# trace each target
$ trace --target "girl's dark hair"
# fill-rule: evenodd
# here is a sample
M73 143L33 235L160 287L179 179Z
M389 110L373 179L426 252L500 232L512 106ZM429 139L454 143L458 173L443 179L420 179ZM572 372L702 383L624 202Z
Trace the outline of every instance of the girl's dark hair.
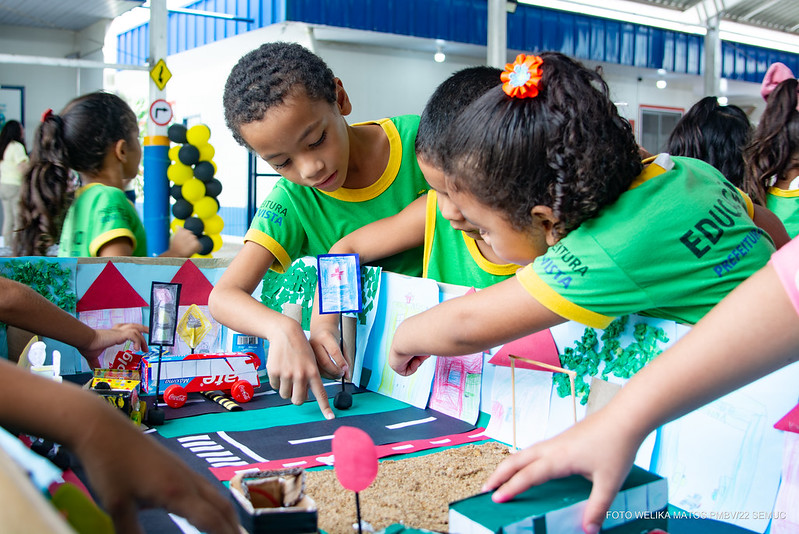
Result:
M421 115L420 121L415 143L415 150L418 157L423 159L429 164L437 168L443 168L442 154L444 152L446 133L461 111L491 88L501 84L500 76L502 71L496 67L476 66L463 69L455 73L439 85L429 99Z
M96 173L102 169L107 151L120 139L138 143L137 133L138 128L136 115L125 101L113 94L104 92L95 92L73 99L59 114L47 113L36 131L29 170L22 185L19 218L19 229L15 234L13 247L15 255L45 255L49 247L59 241L62 222L72 200L73 171L80 173Z
M2 161L5 151L10 142L15 141L20 142L25 148L25 143L23 135L23 128L20 122L14 120L10 120L5 123L0 131L0 161Z
M780 177L789 166L792 156L799 151L799 111L797 111L797 87L799 83L796 79L789 79L780 83L768 97L766 108L761 117L752 141L745 151L746 167L747 174L744 191L761 204L765 203L767 183L772 176Z
M618 198L642 170L641 158L629 122L621 117L609 96L608 86L598 73L590 70L571 58L556 52L540 53L543 62L537 97L521 99L508 97L500 87L492 88L467 108L448 132L444 171L451 186L458 190L466 190L486 205L505 213L509 223L519 230L529 228L532 222L531 209L537 205L549 206L558 220L554 229L559 236L564 236Z
M745 112L735 105L721 106L715 96L708 96L695 103L676 125L667 142L667 150L671 155L691 157L705 161L715 167L736 187L743 188L745 169L743 153L752 136L752 126Z
M268 109L283 103L286 97L301 89L311 100L321 100L331 103L336 102L336 85L333 73L322 59L297 43L274 42L265 44L243 56L233 68L225 84L223 103L226 123L238 143L247 146L239 131L242 125L261 120Z

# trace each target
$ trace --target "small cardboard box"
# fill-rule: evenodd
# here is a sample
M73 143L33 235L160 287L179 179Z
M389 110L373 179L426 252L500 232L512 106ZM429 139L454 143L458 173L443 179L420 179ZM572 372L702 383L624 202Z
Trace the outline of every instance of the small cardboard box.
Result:
M318 532L317 521L317 512L315 503L309 496L304 494L305 478L304 470L297 468L275 471L260 471L256 470L240 472L230 480L230 488L238 508L242 526L251 534L267 533L272 534L301 534Z
M580 476L573 476L554 480L527 490L506 503L496 503L491 500L491 491L451 503L449 511L449 529L451 533L465 534L582 534L582 515L592 486L591 482ZM645 532L652 529L667 529L667 480L635 466L622 486L607 515L601 531L616 534Z

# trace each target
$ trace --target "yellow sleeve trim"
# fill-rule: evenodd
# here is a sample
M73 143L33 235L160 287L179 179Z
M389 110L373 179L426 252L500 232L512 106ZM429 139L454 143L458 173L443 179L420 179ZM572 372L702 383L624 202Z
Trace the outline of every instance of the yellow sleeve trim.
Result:
M747 212L750 218L750 219L754 219L754 205L749 195L740 189L736 187L736 189L744 201L746 206Z
M132 241L133 249L134 251L137 245L137 241L132 231L126 228L119 228L104 233L96 237L91 242L89 246L90 257L97 257L100 248L110 241L122 237L128 238Z
M423 254L423 270L422 277L427 279L429 266L437 216L437 192L431 188L427 195L425 218L424 243Z
M769 194L777 197L792 198L799 197L799 189L791 190L786 190L775 187L770 187L767 192Z
M615 318L596 313L579 306L564 298L542 280L535 272L531 264L516 272L516 277L527 292L547 308L564 318L578 322L594 328L605 329Z
M503 276L509 276L515 273L520 269L520 265L516 264L496 264L486 259L480 251L476 240L465 233L460 231L467 249L475 262L482 270L489 274Z
M381 176L370 186L359 189L348 189L342 187L332 192L320 191L321 193L342 201L361 202L376 198L390 187L394 181L400 169L403 149L400 135L395 124L388 118L375 121L354 124L351 126L357 126L371 124L377 124L381 126L388 139L389 145L389 161Z
M291 259L280 243L270 236L256 229L250 228L246 233L244 237L244 241L251 241L260 245L272 253L276 260L270 267L273 270L278 273L285 273L291 263Z

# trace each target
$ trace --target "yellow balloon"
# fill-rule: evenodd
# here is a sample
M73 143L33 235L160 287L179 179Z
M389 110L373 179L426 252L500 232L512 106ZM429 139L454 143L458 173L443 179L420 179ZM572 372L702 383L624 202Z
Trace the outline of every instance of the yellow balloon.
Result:
M200 154L199 159L201 161L211 161L215 154L215 149L210 143L206 143L199 146L198 145L198 149Z
M167 177L177 185L183 185L189 180L193 178L193 168L177 162L169 166L167 170Z
M212 197L204 196L194 202L194 214L202 220L212 217L217 212L218 206L216 202Z
M205 184L197 178L192 178L183 183L181 189L181 193L184 199L192 204L198 200L205 196Z
M218 234L223 230L224 226L224 221L221 216L217 212L211 216L207 218L203 218L202 220L204 224L204 230L207 235Z
M212 240L214 244L212 249L212 253L217 251L222 247L223 241L221 235L217 233L213 234L207 234Z
M181 147L181 145L175 145L169 149L168 154L169 159L174 162L178 161L178 153Z
M210 130L208 126L203 124L199 124L189 128L186 134L186 138L189 143L198 147L208 142L210 135Z
M170 225L170 229L173 234L177 232L178 228L180 228L184 226L185 220L175 218L171 221Z
M212 165L214 169L214 174L216 174L218 170L216 163L212 160L209 160L209 161Z

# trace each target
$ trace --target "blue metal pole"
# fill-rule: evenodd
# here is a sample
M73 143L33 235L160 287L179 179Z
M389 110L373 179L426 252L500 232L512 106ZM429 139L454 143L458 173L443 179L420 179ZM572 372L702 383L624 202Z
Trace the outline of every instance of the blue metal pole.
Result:
M147 256L156 256L166 251L169 247L169 182L167 176L167 170L170 164L168 155L169 145L169 140L167 136L152 136L144 139L143 161L144 181L143 188L144 197L143 212L143 222L147 238Z

